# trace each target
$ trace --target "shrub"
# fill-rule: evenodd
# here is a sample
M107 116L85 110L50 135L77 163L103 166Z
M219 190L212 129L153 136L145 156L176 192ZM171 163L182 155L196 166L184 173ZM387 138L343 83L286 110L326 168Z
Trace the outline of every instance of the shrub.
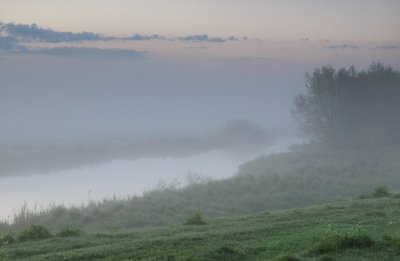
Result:
M18 241L22 242L34 240L38 240L50 238L52 236L48 229L43 226L37 225L32 225L30 228L25 230L19 234L17 238L19 240Z
M381 186L376 188L375 189L371 194L371 197L374 198L386 197L391 196L391 193L390 193L388 188L385 186Z
M200 210L193 212L192 216L187 219L185 223L187 225L202 225L206 224L206 222L203 217L200 211Z
M374 244L374 240L369 236L363 233L355 233L357 234L340 236L339 235L332 237L328 237L323 240L315 247L311 251L312 254L323 254L332 252L336 252L340 250L355 248L363 248L370 247Z
M15 242L15 240L11 235L7 234L5 235L0 235L0 246L11 244Z
M384 197L388 197L392 195L389 191L389 189L385 186L379 186L374 189L374 191L368 194L364 194L359 196L358 199L379 198Z
M69 237L78 236L82 234L82 232L79 228L75 228L70 226L65 226L61 231L56 234L57 237Z

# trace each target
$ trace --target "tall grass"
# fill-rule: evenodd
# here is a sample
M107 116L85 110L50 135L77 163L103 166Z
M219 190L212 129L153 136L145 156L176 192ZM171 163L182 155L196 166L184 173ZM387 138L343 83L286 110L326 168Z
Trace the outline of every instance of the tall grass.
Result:
M225 217L281 209L310 206L336 199L354 197L370 191L379 186L385 185L392 190L400 190L400 161L400 150L362 151L350 151L322 150L312 147L298 151L270 156L257 159L241 166L238 175L225 180L213 180L209 178L194 177L186 187L175 183L161 183L155 188L145 193L141 196L130 196L123 198L112 197L99 201L90 200L86 203L79 206L68 207L52 205L45 209L33 210L25 206L15 216L13 221L7 224L1 223L0 230L19 231L25 229L33 224L43 224L54 230L58 230L67 224L88 231L116 231L124 229L184 223L188 216L200 208L205 218Z

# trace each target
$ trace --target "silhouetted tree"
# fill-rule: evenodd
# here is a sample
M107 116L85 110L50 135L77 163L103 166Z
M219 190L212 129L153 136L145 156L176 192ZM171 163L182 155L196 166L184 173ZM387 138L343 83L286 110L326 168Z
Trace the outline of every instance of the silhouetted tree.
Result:
M306 74L305 79L306 92L295 97L292 112L299 126L305 135L313 141L326 142L335 144L356 146L381 145L399 145L400 123L400 72L389 66L385 66L379 63L372 63L367 71L358 71L353 67L336 70L330 66L324 66Z

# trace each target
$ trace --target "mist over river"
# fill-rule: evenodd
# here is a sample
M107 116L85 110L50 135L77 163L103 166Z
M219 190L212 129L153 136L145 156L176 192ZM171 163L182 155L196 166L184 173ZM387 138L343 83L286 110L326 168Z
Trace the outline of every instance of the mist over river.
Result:
M56 171L25 176L8 176L0 178L0 218L12 220L13 215L25 204L31 209L41 210L52 204L62 204L66 206L86 204L91 200L100 200L114 196L122 198L131 195L140 195L144 192L151 190L162 184L171 184L182 186L188 183L189 177L198 176L211 177L216 180L230 177L236 174L239 165L259 156L288 151L289 146L299 142L298 138L292 138L278 139L273 146L241 154L237 153L233 154L223 150L216 150L177 157L173 156L133 159L135 160L121 159L109 160L97 165Z

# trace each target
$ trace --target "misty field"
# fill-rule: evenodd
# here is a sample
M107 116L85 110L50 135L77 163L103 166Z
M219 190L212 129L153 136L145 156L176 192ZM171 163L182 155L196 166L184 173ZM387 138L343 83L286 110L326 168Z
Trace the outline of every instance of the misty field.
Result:
M296 96L294 113L304 134L310 136L309 142L292 146L289 152L259 157L240 166L237 175L227 179L217 180L192 174L187 186L182 187L175 183L164 183L140 196L114 197L98 201L91 200L79 206L67 207L60 205L52 205L42 210L31 209L24 205L12 220L0 221L0 260L278 260L282 261L305 260L395 260L400 258L400 232L399 228L400 200L400 152L397 134L399 130L397 97L399 93L400 72L374 62L367 71L358 72L353 68L336 70L329 66L317 69L311 74L306 74L308 92ZM364 91L363 102L356 103L360 89ZM239 140L235 130L233 138L224 144L234 144L231 140ZM257 127L250 137L261 133ZM377 85L383 93L376 96ZM226 133L217 139L230 136Z
M393 260L400 257L400 233L399 226L400 204L399 188L400 152L395 149L382 149L378 151L356 150L328 150L319 146L308 146L293 147L291 152L259 158L241 166L238 175L229 179L214 181L198 177L186 188L177 188L168 184L142 196L124 199L110 199L103 202L91 202L81 207L69 208L54 206L45 211L36 213L23 208L13 224L2 223L2 245L0 249L0 260L287 260Z
M318 146L307 146L299 148L294 148L292 152L268 156L254 160L240 167L238 175L228 179L213 181L209 179L200 177L192 179L193 184L183 188L178 188L171 184L166 184L141 196L124 199L108 199L102 202L89 202L81 206L69 208L61 206L53 206L44 211L37 212L24 208L16 216L13 224L0 223L0 231L6 232L11 231L19 232L33 224L43 224L52 229L57 230L66 225L76 226L86 231L97 232L116 232L128 229L177 224L182 223L190 213L200 209L207 218L231 217L237 215L245 215L270 210L278 210L310 206L338 199L345 199L358 196L368 192L379 186L386 186L393 190L398 190L400 186L400 178L398 174L400 170L400 151L396 149L382 149L374 151L362 150L327 150Z
M154 0L148 1L0 0L0 261L244 261L251 260L292 261L400 261L400 0L365 1L306 1Z
M400 232L399 228L400 200L396 196L340 201L314 207L259 213L261 214L220 219L206 219L206 225L175 225L162 228L141 229L117 233L90 233L78 235L61 235L43 240L36 240L2 246L0 250L0 260L138 260L279 260L283 261L298 260L397 260L400 256Z

